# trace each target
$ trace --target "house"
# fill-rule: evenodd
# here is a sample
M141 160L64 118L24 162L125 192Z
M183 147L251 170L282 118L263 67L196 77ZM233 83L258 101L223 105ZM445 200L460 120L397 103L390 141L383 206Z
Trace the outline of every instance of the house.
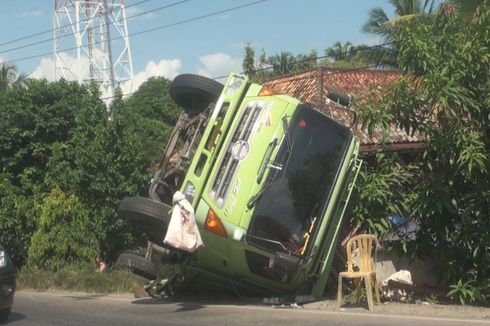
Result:
M377 89L381 92L386 89L403 75L399 71L389 70L354 69L343 69L323 67L319 67L310 70L269 79L263 82L263 85L279 93L290 95L310 104L340 123L353 128L354 133L360 141L362 153L372 153L381 149L401 152L419 149L424 147L424 138L419 134L410 135L393 125L390 131L389 143L382 144L381 131L377 129L372 137L360 129L354 124L355 116L352 111L359 111L363 108L355 108L349 110L331 101L327 97L328 91L334 91L351 96L359 96L373 88Z

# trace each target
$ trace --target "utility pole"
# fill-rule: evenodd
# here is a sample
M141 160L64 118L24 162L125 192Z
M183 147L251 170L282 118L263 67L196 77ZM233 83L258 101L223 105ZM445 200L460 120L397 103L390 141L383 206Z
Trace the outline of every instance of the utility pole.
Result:
M67 80L75 80L82 84L94 82L98 85L101 96L108 106L112 101L117 87L121 87L130 92L133 75L133 69L124 0L54 0L54 45L55 79L63 78Z

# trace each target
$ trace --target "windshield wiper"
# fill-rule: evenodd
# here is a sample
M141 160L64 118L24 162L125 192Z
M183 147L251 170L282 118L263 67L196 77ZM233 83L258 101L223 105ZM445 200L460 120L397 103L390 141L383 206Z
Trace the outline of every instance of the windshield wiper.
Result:
M277 177L278 174L277 171L282 171L287 164L283 164L282 162L287 161L291 152L293 145L289 136L289 123L286 116L282 117L282 121L284 132L284 138L287 148L286 152L281 163L277 163L276 161L269 161L269 157L270 157L274 148L277 144L277 137L272 141L267 151L266 157L258 176L257 181L258 183L261 180L266 168L270 168L276 170L276 172L273 177L269 179L259 192L254 195L248 200L247 204L247 208L249 209L253 208L258 200L266 190L267 190Z
M272 184L272 180L270 183L269 181L266 185L265 184L261 190L250 198L247 203L247 208L250 209L254 207L257 201L262 195L270 186Z

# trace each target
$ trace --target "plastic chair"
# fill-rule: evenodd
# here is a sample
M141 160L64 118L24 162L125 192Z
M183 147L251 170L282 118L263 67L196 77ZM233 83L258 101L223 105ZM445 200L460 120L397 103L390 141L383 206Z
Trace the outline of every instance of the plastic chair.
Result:
M338 305L340 306L342 299L342 288L343 278L349 278L354 279L356 290L356 302L359 302L361 282L364 280L369 310L373 312L373 300L372 296L373 286L376 293L377 301L378 305L380 302L380 293L375 271L376 249L378 242L376 236L369 234L359 235L352 238L348 241L346 249L347 257L347 271L339 273L338 286L338 293L337 297ZM372 257L373 249L374 248L374 261Z

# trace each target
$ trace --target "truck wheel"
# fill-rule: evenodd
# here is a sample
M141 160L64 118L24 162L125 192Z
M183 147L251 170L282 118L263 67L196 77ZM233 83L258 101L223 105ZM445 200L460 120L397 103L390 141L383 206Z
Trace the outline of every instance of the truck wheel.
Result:
M168 212L171 207L161 202L141 197L125 197L121 202L118 209L118 215L126 221L130 225L142 231L147 235L149 240L162 246L170 220L170 216Z
M170 95L175 103L183 108L186 113L190 115L196 115L203 111L213 102L217 100L220 95L223 88L222 84L212 79L203 76L190 74L181 74L174 79L170 87Z
M7 307L9 308L5 308L1 310L0 311L0 322L3 322L7 320L9 316L11 311L11 307Z
M143 279L154 280L156 277L157 273L153 262L148 260L143 257L136 254L126 253L122 253L118 258L116 264L115 263L116 268L123 269L127 269L136 275L145 278Z

